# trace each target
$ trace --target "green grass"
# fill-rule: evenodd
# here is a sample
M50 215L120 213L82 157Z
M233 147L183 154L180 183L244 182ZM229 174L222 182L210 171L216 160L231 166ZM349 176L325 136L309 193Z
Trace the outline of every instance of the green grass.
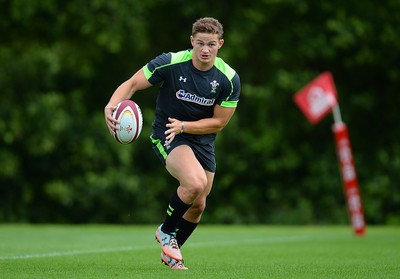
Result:
M190 240L182 249L189 271L173 271L160 263L160 249L154 240L154 233L157 226L124 226L90 225L86 226L32 225L0 225L0 278L190 278L353 278L400 278L400 227L369 227L365 236L361 237L354 236L350 227L333 227L249 226L200 226Z

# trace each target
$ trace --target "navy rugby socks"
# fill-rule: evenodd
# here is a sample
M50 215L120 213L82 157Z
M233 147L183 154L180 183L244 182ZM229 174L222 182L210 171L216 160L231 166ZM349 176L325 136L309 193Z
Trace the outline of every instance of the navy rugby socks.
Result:
M198 223L193 223L181 218L178 223L177 226L177 232L176 237L179 247L181 247L186 241L197 227Z
M189 209L191 205L188 205L183 202L179 197L176 191L172 196L170 200L170 202L166 212L166 217L164 222L161 228L162 231L166 233L175 233L177 228L177 225L179 221L187 210Z

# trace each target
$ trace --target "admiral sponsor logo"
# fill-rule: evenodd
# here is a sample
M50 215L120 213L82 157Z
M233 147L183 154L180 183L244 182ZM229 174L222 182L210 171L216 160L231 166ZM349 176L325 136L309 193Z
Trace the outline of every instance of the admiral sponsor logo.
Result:
M176 97L181 100L196 103L205 106L211 106L214 104L215 100L216 99L209 99L202 97L200 97L194 94L187 92L186 93L183 89L176 91Z

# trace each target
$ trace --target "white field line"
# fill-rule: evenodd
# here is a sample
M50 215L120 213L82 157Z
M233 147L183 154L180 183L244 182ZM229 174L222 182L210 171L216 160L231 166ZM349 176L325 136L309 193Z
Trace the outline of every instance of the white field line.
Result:
M133 246L119 247L98 249L88 250L74 250L59 252L54 252L34 254L0 256L0 260L14 260L25 259L44 258L57 257L78 255L87 254L94 254L109 253L129 251L148 250L157 248L159 247L155 245L147 246ZM316 237L306 236L282 236L280 237L270 237L250 239L243 239L242 244L252 244L271 243L269 244L279 243L294 242L307 240ZM202 247L213 246L211 247L236 245L239 242L236 240L218 240L217 242L213 241L207 242L195 242L190 244L190 247Z
M146 250L150 248L150 246L146 247L125 247L105 248L101 249L85 250L74 250L59 252L53 252L37 254L16 255L14 256L0 256L0 260L21 259L42 258L51 257L72 256L70 255L92 254L111 253L116 252L127 251L142 250Z

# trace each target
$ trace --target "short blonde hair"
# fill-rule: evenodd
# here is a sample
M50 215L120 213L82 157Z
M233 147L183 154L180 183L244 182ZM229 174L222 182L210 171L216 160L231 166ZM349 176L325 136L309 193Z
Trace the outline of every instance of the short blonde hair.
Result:
M198 19L196 22L195 21L192 27L192 36L193 36L198 33L203 33L218 34L218 38L221 39L223 35L223 27L221 23L218 20L211 17L206 17Z

